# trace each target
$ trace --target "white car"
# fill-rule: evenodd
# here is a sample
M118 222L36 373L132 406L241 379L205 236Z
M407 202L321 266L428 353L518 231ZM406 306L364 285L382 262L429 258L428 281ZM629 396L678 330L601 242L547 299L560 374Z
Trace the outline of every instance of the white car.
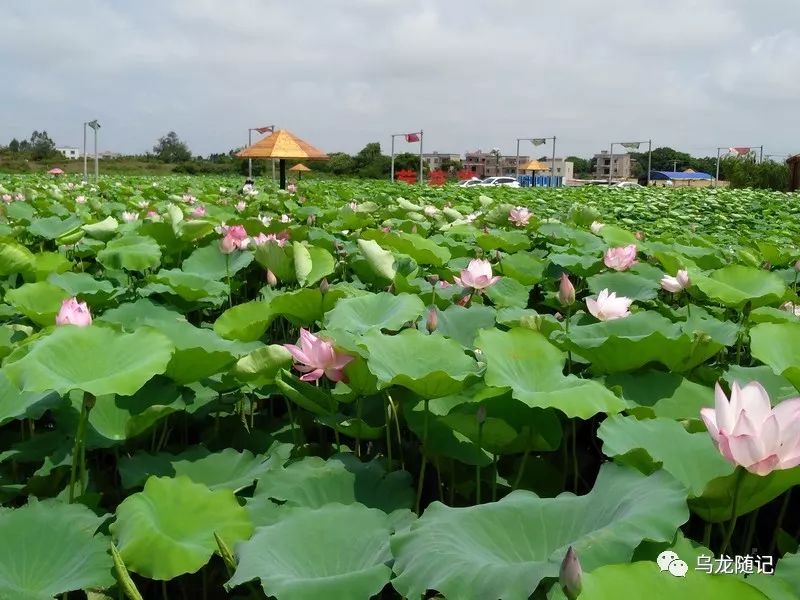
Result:
M482 183L482 180L476 177L472 177L471 179L464 180L459 182L458 185L460 187L471 187L479 185Z
M489 177L485 179L480 183L478 185L486 187L495 186L502 186L519 188L520 186L519 182L513 177L503 176L497 177Z
M619 183L612 184L611 187L616 188L631 189L640 188L644 187L639 184L635 182L617 182Z

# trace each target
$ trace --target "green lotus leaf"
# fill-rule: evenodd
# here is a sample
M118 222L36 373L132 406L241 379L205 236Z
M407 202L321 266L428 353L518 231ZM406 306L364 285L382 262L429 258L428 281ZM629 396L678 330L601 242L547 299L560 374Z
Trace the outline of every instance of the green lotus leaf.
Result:
M151 430L154 425L171 414L185 410L186 406L181 390L169 379L156 377L152 379L134 394L130 396L114 395L98 397L94 406L89 414L89 439L87 447L108 447L135 437ZM80 410L80 397L76 403L76 412Z
M695 599L728 598L739 600L765 600L769 598L750 585L745 580L726 575L711 575L694 569L695 564L689 564L689 569L684 577L674 577L668 572L662 572L656 562L638 562L629 564L605 565L589 573L583 572L581 597L599 600L616 600L620 598L636 598L641 596L642 590L647 590L647 599L652 600L673 600L677 598ZM554 586L555 593L550 596L551 600L563 600L566 596Z
M700 496L710 480L732 474L734 467L721 456L708 433L690 433L676 421L668 418L660 418L640 420L630 417L615 415L606 419L598 430L597 435L603 442L603 453L607 456L621 458L623 462L645 471L652 470L652 463L660 464L662 468L686 486L691 497ZM652 460L643 463L640 456L623 456L638 449L643 449Z
M28 418L33 419L41 417L45 412L61 403L61 397L53 392L22 392L15 387L2 370L0 370L0 426L10 421Z
M750 382L757 381L766 389L773 404L788 399L798 397L798 392L792 383L782 376L775 374L769 366L764 365L756 367L745 367L737 365L729 365L727 370L722 377L731 387L734 381L743 386Z
M418 597L428 590L436 590L447 598L474 599L498 598L524 600L530 597L542 579L558 576L559 566L569 546L575 547L585 572L590 572L602 565L628 561L636 547L644 540L663 541L672 540L678 527L688 519L683 486L661 470L647 477L635 471L607 463L601 468L592 491L582 497L564 493L555 498L541 498L532 492L517 490L499 501L465 508L452 508L435 501L408 530L392 536L391 547L395 560L393 586L406 597Z
M624 318L573 327L563 339L565 346L591 362L591 371L598 373L615 373L633 370L651 363L660 363L676 373L690 370L719 352L726 345L699 331L695 334L693 325L676 323L652 311L644 311Z
M205 246L197 249L181 264L181 270L200 276L206 279L221 281L228 276L233 276L249 265L254 259L253 253L245 251L226 255L221 252L217 240Z
M385 233L375 230L366 230L361 239L374 241L384 248L391 248L400 253L410 256L419 264L440 267L446 264L451 258L450 251L432 240L416 234L400 232Z
M155 269L161 263L161 251L156 241L148 236L128 235L110 241L97 255L97 260L105 267L109 269L121 269L140 272Z
M410 475L404 471L395 471L388 473L379 458L365 463L351 454L337 454L326 461L317 457L307 457L283 467L267 471L259 478L253 499L266 501L270 499L293 506L319 508L332 503L350 504L358 503L390 513L396 510L411 507L414 499Z
M798 323L798 317L792 312L772 307L760 307L751 311L749 318L751 323L787 323L794 324Z
M394 265L394 256L391 252L384 249L374 240L358 239L357 243L360 250L375 275L382 278L390 281L394 279L396 272Z
M57 274L64 273L72 268L72 264L63 254L56 252L41 252L36 254L33 262L30 271L25 273L25 280L46 281L51 274Z
M27 354L17 361L5 365L4 370L9 379L24 391L41 391L54 390L61 394L65 394L72 390L81 390L96 396L108 394L132 395L152 377L165 371L174 349L168 338L152 330L140 330L130 334L118 332L106 327L93 326L87 327L63 326L57 328L50 334L35 341Z
M579 378L573 375L563 376L565 355L550 343L539 332L518 328L505 332L494 330L485 330L479 333L476 346L481 349L487 362L485 381L488 386L502 387L506 386L512 389L513 397L531 407L558 409L569 417L589 418L598 413L612 414L625 409L625 403L602 385L595 381Z
M256 386L272 384L282 369L290 369L293 360L292 356L283 345L268 345L256 349L238 360L233 370L235 377L241 381L249 383Z
M473 359L466 355L462 346L457 342L438 335L427 335L413 328L392 336L384 335L376 331L371 331L361 337L359 344L368 350L368 368L380 381L382 387L397 385L405 387L424 397L433 398L452 394L462 389L468 377L477 376L477 365Z
M20 273L24 273L32 269L35 260L34 255L29 249L13 240L6 238L0 238L0 275L5 276Z
M278 373L275 383L285 397L316 416L332 415L337 409L337 401L328 391L292 376L287 369Z
M292 282L296 280L293 251L291 246L280 246L276 243L269 242L256 247L255 254L255 260L266 269L272 271L279 281L284 282Z
M163 453L156 454L138 453L131 457L126 457L121 460L118 467L123 486L128 489L141 486L151 475L161 477L187 477L196 483L204 485L212 490L227 489L236 493L253 485L257 479L269 470L279 468L284 460L277 451L268 455L256 455L246 450L239 452L231 448L227 448L215 453L209 453L204 447L193 447L178 455Z
M656 371L646 371L634 373L617 373L605 377L605 385L610 388L620 387L622 391L622 398L628 402L627 410L641 417L662 417L679 420L690 419L700 419L700 412L702 408L715 406L713 389L693 382L676 373L667 373Z
M220 315L214 323L214 331L223 338L244 341L255 341L262 337L275 316L270 309L270 303L263 301L251 301L231 307Z
M88 236L95 239L106 241L112 238L119 228L119 222L114 218L110 216L103 220L95 223L83 225L81 228L86 234Z
M499 308L515 307L524 308L528 306L529 289L515 279L508 277L502 277L497 282L485 290L486 296Z
M70 293L51 283L42 281L34 283L27 283L17 288L9 290L4 299L19 312L41 327L55 325L56 316L60 309L63 301L70 297Z
M787 323L781 324L763 323L753 327L750 331L751 349L752 356L770 367L774 373L785 378L800 391L800 336L800 323Z
M53 240L66 234L73 231L79 230L82 224L82 220L74 215L62 220L60 217L54 216L51 217L43 217L35 219L29 227L28 225L28 230L32 235L46 239Z
M538 283L543 279L546 262L533 254L528 252L520 252L502 257L502 275L516 279L520 284L530 287Z
M608 272L598 274L588 278L587 282L592 293L596 294L604 289L608 289L620 296L624 296L637 301L645 301L654 299L657 295L658 290L660 286L659 282L638 274L630 272Z
M437 327L436 332L448 338L454 339L467 348L472 348L478 332L483 329L489 329L494 326L496 312L493 308L475 303L468 308L456 305L451 305L443 311L436 307L437 321ZM419 328L424 328L426 323L420 322Z
M320 598L344 598L355 600L366 600L379 593L388 582L391 574L389 544L390 526L388 517L380 511L357 504L346 505L332 504L318 509L298 508L291 509L276 523L258 529L252 539L237 547L238 567L226 585L229 589L259 578L265 594L278 600L316 600Z
M482 233L476 237L476 244L484 250L491 251L499 249L509 253L522 251L530 247L531 241L527 233L520 231L492 229L487 233Z
M753 308L776 303L780 301L786 291L786 287L783 281L779 276L759 268L736 265L730 265L715 271L709 276L705 276L699 273L690 272L693 286L690 290L696 288L709 298L726 306L734 308L740 308L749 303Z
M116 519L110 526L111 535L115 538L121 556L129 570L151 579L169 580L187 573L195 573L207 563L217 548L215 533L229 546L239 541L248 539L254 530L246 509L239 505L232 491L226 489L210 490L204 485L192 482L187 476L173 477L149 477L142 491L127 497L117 506Z
M418 296L403 293L396 296L385 292L380 293L341 299L325 316L325 327L329 329L338 329L355 333L364 333L373 329L382 330L397 331L410 321L416 321L425 311L425 306Z
M334 258L328 251L323 248L312 246L307 246L301 245L303 249L303 255L307 254L310 265L310 269L304 270L302 279L298 271L297 250L295 254L295 267L298 280L303 285L312 285L334 272L336 265Z
M285 317L293 323L304 326L308 326L318 321L322 321L324 313L330 310L336 305L338 300L348 295L346 291L336 288L330 289L324 296L318 288L306 288L295 291L277 293L269 301L269 311L275 316L280 315Z
M49 600L64 593L89 588L107 588L115 582L111 574L112 560L108 552L109 541L106 536L96 533L103 521L82 504L66 504L54 500L32 501L28 504L16 509L0 508L0 533L7 542L0 546L0 599Z
M582 277L587 277L600 271L603 265L601 258L588 254L581 254L563 253L557 252L549 255L548 257L551 262L572 274Z
M48 282L62 289L70 295L85 300L92 306L101 305L108 302L119 290L109 281L96 278L90 274L86 273L80 273L67 272L63 273L53 273L49 275Z
M150 277L150 281L167 287L170 292L189 302L208 301L214 303L222 299L227 293L228 289L227 284L192 273L187 273L178 269L163 269Z
M777 563L775 571L775 577L783 580L788 583L792 590L800 590L800 553L785 554Z

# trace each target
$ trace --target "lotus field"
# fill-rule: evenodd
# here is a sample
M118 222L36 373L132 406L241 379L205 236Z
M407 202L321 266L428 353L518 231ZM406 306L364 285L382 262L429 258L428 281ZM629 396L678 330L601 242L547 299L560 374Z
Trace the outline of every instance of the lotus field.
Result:
M797 196L750 190L433 188L358 181L305 181L285 192L260 183L253 189L232 178L114 178L83 184L78 179L0 176L0 357L0 599L26 600L58 598L351 600L379 598L508 599L799 599L800 588L800 476L800 301L797 297L800 221Z

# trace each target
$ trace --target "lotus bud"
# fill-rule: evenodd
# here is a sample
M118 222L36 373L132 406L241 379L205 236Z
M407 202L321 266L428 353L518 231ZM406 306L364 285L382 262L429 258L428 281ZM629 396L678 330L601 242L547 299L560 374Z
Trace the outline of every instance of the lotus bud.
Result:
M476 415L476 420L479 426L483 425L485 423L487 416L487 411L485 405L480 405L477 410Z
M313 225L314 221L315 221L315 216L313 215L309 215L306 221L309 226Z
M570 306L575 303L575 289L566 273L562 273L558 293L558 299L562 306Z
M417 226L415 225L413 225L411 231L412 234L417 234Z
M640 241L644 240L644 236L643 232L639 231L636 231L635 234L634 233L636 239Z
M794 267L795 271L800 272L800 260L798 260L794 265Z
M560 312L556 312L554 315L555 319L560 322L561 321L563 321L564 317Z
M323 278L319 286L320 291L323 295L327 294L330 289L330 285L327 279L328 278Z
M437 329L438 321L438 317L437 312L435 307L431 307L428 312L426 323L426 327L429 333L433 333Z
M427 279L429 283L433 286L440 281L439 280L439 276L435 274L430 274Z
M582 569L578 558L572 546L570 546L561 564L559 574L559 583L564 593L568 600L576 600L582 591Z
M278 282L278 280L276 276L272 271L268 269L267 272L266 277L268 285L272 286L273 287L277 286Z

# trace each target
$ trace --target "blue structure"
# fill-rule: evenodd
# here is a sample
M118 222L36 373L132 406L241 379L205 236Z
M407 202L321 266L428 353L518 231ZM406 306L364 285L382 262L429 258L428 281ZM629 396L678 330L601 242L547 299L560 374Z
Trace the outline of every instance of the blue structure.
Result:
M687 172L665 171L658 171L650 170L650 177L651 181L665 180L676 181L707 180L711 180L713 179L712 175L701 172Z
M536 175L535 177L531 175L522 175L517 178L521 187L550 187L551 179L551 175ZM563 177L557 176L555 179L555 187L561 187L563 183Z

